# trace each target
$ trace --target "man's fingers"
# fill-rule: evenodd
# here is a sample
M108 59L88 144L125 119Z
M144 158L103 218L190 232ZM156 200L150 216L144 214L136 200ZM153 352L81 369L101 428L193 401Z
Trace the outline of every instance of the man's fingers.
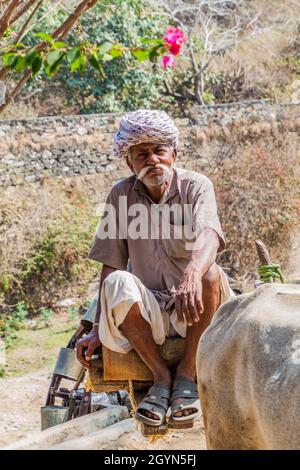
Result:
M183 294L182 301L182 310L185 316L188 326L192 326L193 322L190 315L188 307L187 295L185 294Z
M180 295L176 295L175 300L175 307L177 315L179 322L183 322L184 320L184 316L182 310L181 299Z
M88 347L85 354L85 359L88 361L90 361L96 348L96 345L89 343Z
M196 308L198 313L201 314L203 313L204 309L202 297L201 295L196 295L195 300Z
M83 366L88 367L89 365L89 364L86 360L84 356L84 352L85 348L84 344L77 343L76 348L76 355L77 359Z
M200 320L196 306L195 301L195 295L194 293L190 293L188 297L188 308L190 315L191 318L194 323L199 321Z

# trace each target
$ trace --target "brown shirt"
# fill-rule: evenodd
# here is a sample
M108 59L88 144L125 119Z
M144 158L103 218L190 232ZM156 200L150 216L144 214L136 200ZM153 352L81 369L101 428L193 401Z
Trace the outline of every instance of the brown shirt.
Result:
M120 270L128 270L138 277L146 287L153 291L162 308L166 308L167 303L171 300L173 292L178 286L192 253L191 249L193 237L184 231L182 238L176 238L176 233L183 228L192 228L198 234L205 228L211 228L218 233L220 241L220 252L225 246L225 242L217 213L216 201L212 182L205 175L175 167L173 173L172 180L159 203L155 204L151 199L144 185L133 175L119 182L113 186L107 198L105 211L100 223L92 246L88 254L89 258ZM107 228L108 215L115 223L114 239L103 238ZM190 219L184 219L183 214L188 206L191 215ZM111 204L115 211L108 213L107 204ZM140 234L139 239L134 232L135 227ZM168 220L167 231L162 224ZM141 204L132 211L133 204ZM164 211L164 215L159 217L159 212Z

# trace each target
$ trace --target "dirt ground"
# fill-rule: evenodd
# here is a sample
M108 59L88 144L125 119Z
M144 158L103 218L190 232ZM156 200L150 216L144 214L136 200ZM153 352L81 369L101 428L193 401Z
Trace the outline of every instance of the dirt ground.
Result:
M44 405L51 375L48 369L43 368L19 377L1 378L0 383L1 409L0 448L12 443L22 438L29 437L32 433L40 430L40 407ZM182 431L174 430L170 431L167 435L157 441L152 442L147 438L142 437L140 433L137 431L131 435L130 440L126 439L125 443L122 439L117 443L113 443L108 449L122 449L132 450L136 449L161 450L185 450L206 449L204 429L202 419L199 419L194 428Z
M70 319L66 313L62 313L53 317L49 326L42 328L21 330L17 332L18 338L7 351L6 358L5 376L0 379L0 448L15 442L21 438L30 437L31 434L40 430L40 407L44 406L53 368L60 347L66 345L77 325L79 320ZM130 436L130 440L121 440L117 443L112 443L111 448L130 449L178 449L183 450L202 449L206 448L203 422L200 418L193 429L181 431L170 431L167 435L152 444L149 439L145 438L137 431Z

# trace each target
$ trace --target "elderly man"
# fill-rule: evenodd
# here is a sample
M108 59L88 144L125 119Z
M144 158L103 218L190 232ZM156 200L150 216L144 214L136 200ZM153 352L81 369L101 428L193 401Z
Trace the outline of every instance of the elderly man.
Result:
M77 357L84 366L88 367L94 350L101 344L112 350L125 354L133 348L153 373L154 383L138 408L136 418L152 426L164 424L169 407L171 407L171 421L179 423L193 422L199 415L200 406L197 392L195 362L197 346L201 335L210 322L219 305L232 295L224 273L215 262L217 253L224 248L224 239L218 217L213 186L210 180L202 174L177 168L174 164L177 155L178 129L166 113L158 110L138 110L122 117L114 143L116 155L125 159L133 175L114 185L107 198L105 213L100 224L92 247L89 253L89 258L103 263L96 317L92 332L77 343ZM185 351L173 377L161 356L157 345L162 345L166 337L178 335L186 338Z

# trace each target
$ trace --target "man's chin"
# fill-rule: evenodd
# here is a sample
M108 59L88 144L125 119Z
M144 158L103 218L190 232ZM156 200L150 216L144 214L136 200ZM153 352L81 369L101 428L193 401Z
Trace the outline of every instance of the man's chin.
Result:
M150 174L147 178L147 176L142 179L142 181L145 185L145 186L153 188L154 187L159 187L163 185L164 183L168 181L168 177L164 175L156 175L150 176Z

